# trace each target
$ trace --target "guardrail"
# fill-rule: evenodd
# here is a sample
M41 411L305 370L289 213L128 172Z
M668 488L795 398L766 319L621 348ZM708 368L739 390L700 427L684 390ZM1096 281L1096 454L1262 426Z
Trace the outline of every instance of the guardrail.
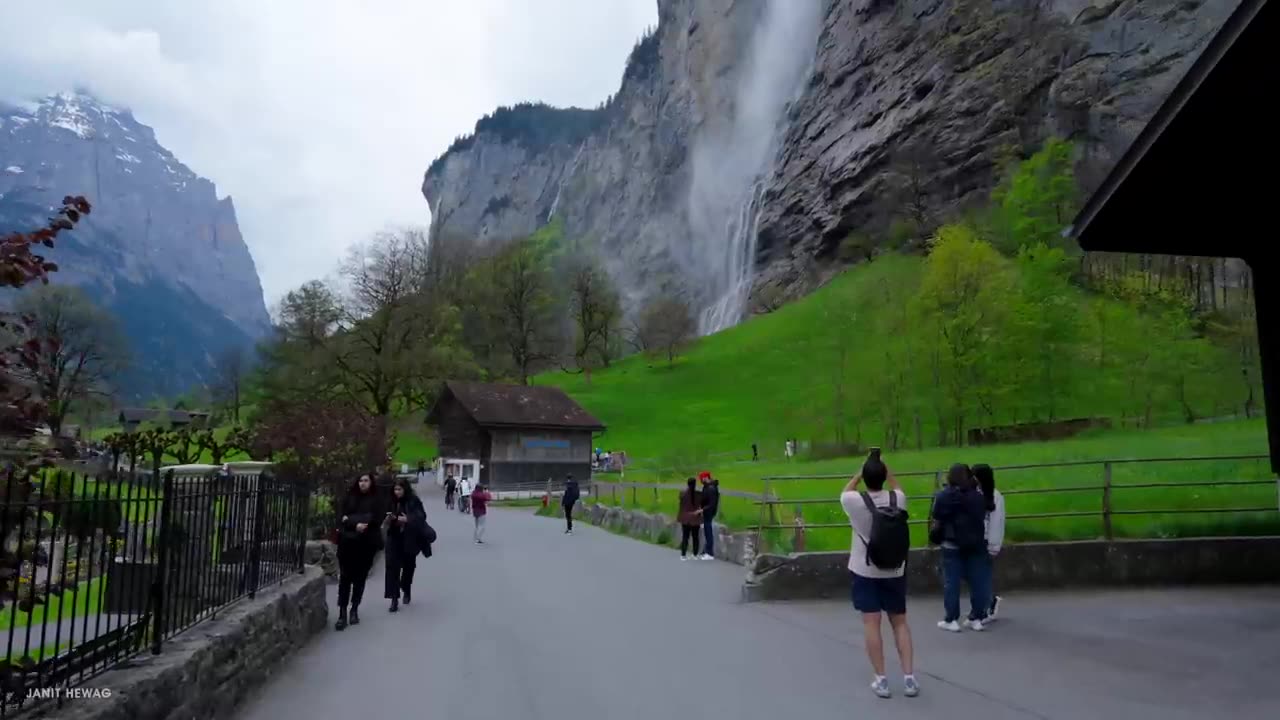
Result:
M1111 540L1115 538L1114 522L1117 517L1136 516L1207 514L1274 513L1280 518L1280 499L1269 506L1249 506L1116 509L1115 493L1131 490L1209 488L1273 485L1280 494L1280 482L1276 479L1244 479L1178 482L1145 481L1141 482L1115 482L1113 478L1118 467L1172 463L1247 461L1268 461L1268 455L1210 456L1096 460L992 467L998 478L1009 472L1091 467L1101 469L1101 479L1099 483L1038 488L1021 488L997 481L997 488L1006 499L1033 495L1097 493L1101 496L1099 510L1071 510L1025 513L1007 513L1006 521L1015 522L1070 518L1096 518L1101 520L1103 539ZM805 523L804 507L818 505L839 505L838 497L813 498L779 499L777 491L789 483L819 480L847 481L850 475L843 474L774 476L762 478L765 496L756 502L760 508L758 522L747 529L756 532L756 548L763 548L763 532L769 530L790 530L795 533L793 547L796 552L804 550L806 530L849 528L848 521ZM930 477L934 491L941 489L946 471L935 471L894 473L898 479ZM775 509L780 505L794 507L792 522L780 522ZM929 520L925 517L908 521L913 525L927 524ZM1018 503L1006 501L1006 508L1013 508Z
M7 717L13 709L62 697L49 690L77 685L121 663L145 648L158 655L165 641L210 618L229 605L302 571L310 497L305 485L263 474L182 476L156 470L148 476L121 473L93 476L54 470L34 477L12 471L0 482L0 630L7 638L7 656L0 661L0 717Z
M639 490L652 490L653 499L655 503L659 502L659 493L663 491L683 492L688 486L681 484L659 484L653 483L619 482L595 480L596 492L593 496L598 499L602 498L605 492L609 492L611 500L616 505L618 501L618 490L622 490L624 497L627 489L631 490L633 504L639 504ZM720 488L720 496L738 498L757 503L764 503L767 495L731 489Z

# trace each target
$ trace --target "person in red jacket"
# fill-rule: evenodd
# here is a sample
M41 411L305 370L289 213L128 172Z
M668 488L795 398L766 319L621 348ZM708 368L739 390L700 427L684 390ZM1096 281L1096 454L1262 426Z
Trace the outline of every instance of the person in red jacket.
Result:
M476 488L471 495L471 511L475 522L474 539L476 544L484 544L483 539L487 517L487 504L492 498L485 484L481 483Z

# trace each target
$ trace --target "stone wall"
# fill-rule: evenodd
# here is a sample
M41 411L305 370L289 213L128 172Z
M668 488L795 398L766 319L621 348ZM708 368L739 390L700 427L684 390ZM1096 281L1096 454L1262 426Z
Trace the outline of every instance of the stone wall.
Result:
M271 676L272 671L327 626L326 581L320 568L308 565L305 572L277 586L260 591L255 599L246 599L164 644L161 655L142 652L124 665L86 682L84 688L110 688L111 698L67 700L61 709L48 700L23 717L71 720L209 720L231 717L238 704Z
M575 519L654 543L664 540L661 544L677 548L681 535L680 525L670 516L620 508L598 504L578 503L573 511ZM720 523L715 523L715 556L721 560L741 565L748 565L754 555L754 537L752 533L736 533Z
M995 565L996 586L1003 590L1072 587L1118 587L1140 585L1166 585L1271 583L1280 582L1280 537L1211 538L1025 543L1006 545ZM783 555L762 555L754 560L742 595L746 601L836 598L849 597L848 552L824 552ZM940 552L935 548L914 549L908 562L908 580L911 593L937 593L941 591Z

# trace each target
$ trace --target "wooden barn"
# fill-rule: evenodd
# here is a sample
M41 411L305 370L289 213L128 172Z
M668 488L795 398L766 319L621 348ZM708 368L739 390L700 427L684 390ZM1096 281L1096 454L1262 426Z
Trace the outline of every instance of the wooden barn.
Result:
M449 381L425 420L436 430L439 456L448 460L474 460L480 463L479 480L496 489L551 480L559 483L570 473L582 482L589 478L594 435L606 428L559 388Z

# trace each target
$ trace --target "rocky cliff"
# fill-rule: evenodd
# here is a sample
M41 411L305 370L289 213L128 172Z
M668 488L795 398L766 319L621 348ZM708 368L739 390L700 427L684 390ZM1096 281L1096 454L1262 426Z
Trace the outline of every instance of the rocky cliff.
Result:
M834 250L852 231L883 238L910 194L921 211L935 220L982 199L997 182L1006 152L1029 153L1051 134L1075 139L1085 182L1098 180L1156 109L1195 56L1235 7L1237 0L839 0L790 4L748 0L658 0L659 25L635 47L617 94L596 111L596 120L574 134L542 135L535 143L518 123L483 123L431 165L422 183L437 235L482 240L525 235L555 214L570 236L593 242L633 307L654 291L681 284L704 310L704 331L728 325L750 306L745 294L770 283L804 293L835 264ZM758 154L765 160L758 167L739 158ZM803 17L804 7L818 7L814 18Z
M93 215L48 255L61 265L54 281L82 286L121 317L135 351L136 371L127 383L129 395L178 393L209 378L213 357L226 345L250 343L270 328L256 267L238 228L232 198L219 198L212 182L196 175L158 142L152 129L139 123L128 110L109 107L82 93L63 93L23 107L0 106L0 230L36 224L67 194L83 194L93 203Z

